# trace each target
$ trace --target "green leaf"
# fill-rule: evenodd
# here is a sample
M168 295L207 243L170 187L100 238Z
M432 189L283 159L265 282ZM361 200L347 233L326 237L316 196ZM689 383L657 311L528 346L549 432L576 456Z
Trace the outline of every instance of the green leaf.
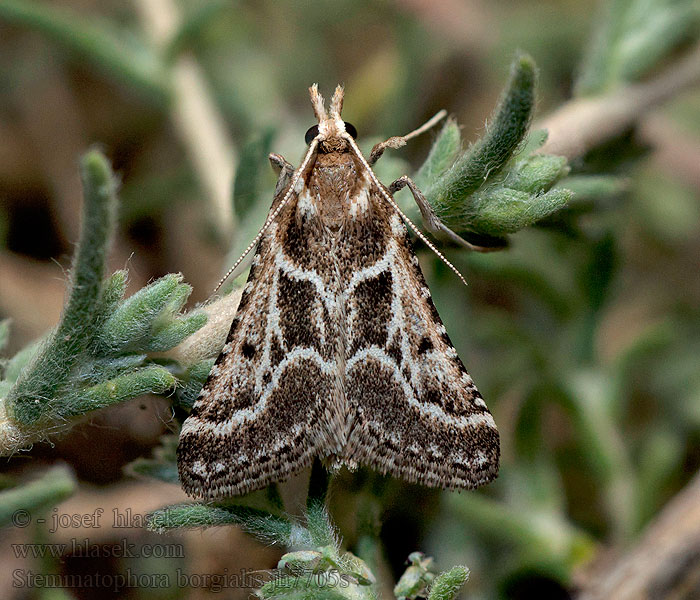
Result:
M247 141L241 150L239 162L236 173L233 191L233 204L234 212L238 220L244 220L248 214L261 200L264 179L272 172L267 157L271 150L272 141L275 134L273 129L269 128L261 134L256 135ZM266 207L270 204L270 199L266 199L264 203Z
M517 162L512 171L505 180L506 187L519 191L535 194L548 190L557 181L569 173L566 157L540 154L536 154Z
M4 372L4 379L14 384L24 369L38 352L42 345L43 341L36 341L28 345L7 361Z
M285 543L289 540L292 526L290 522L265 511L244 506L227 506L207 505L199 503L173 505L153 512L148 518L148 529L160 533L175 529L207 527L236 524L264 539Z
M135 293L121 304L106 321L100 335L100 346L114 354L130 349L138 350L142 348L142 343L150 337L151 327L156 319L169 305L178 289L182 276L178 274L169 274Z
M114 224L114 215L116 207L115 182L108 161L99 151L91 151L82 160L82 176L85 200L80 240L73 262L68 300L58 327L18 378L8 397L14 418L23 423L33 423L48 412L57 408L59 392L82 353L89 346L95 331L93 321L100 295L106 255Z
M433 559L424 555L419 552L414 552L409 555L408 560L410 564L401 576L394 588L394 593L397 598L406 598L410 600L414 600L419 597L425 598L427 589L430 587L435 578L435 574L433 571Z
M5 319L0 321L0 351L4 350L8 342L10 333L10 319Z
M115 183L108 162L99 152L92 151L82 159L82 173L85 201L80 241L73 261L67 304L58 327L42 341L34 343L0 364L0 394L3 425L0 429L0 453L9 454L69 425L68 418L128 400L144 394L174 392L177 382L174 373L182 373L185 369L175 361L147 356L147 352L162 352L174 347L201 327L208 320L205 311L182 316L178 314L189 296L192 287L181 282L181 275L169 274L123 301L127 280L127 271L118 271L107 279L103 278L106 255L113 227L116 204ZM194 377L205 380L210 364L185 373L185 393L192 397L201 389L202 381L195 382ZM167 363L168 368L155 364L155 360Z
M453 600L469 577L469 568L462 566L456 566L448 571L441 573L435 580L431 587L428 600Z
M60 410L60 415L67 417L80 415L84 413L118 403L148 393L163 393L175 386L177 382L176 378L167 370L162 367L153 365L122 375L110 380L68 395L64 398Z
M590 258L582 277L582 288L587 296L588 305L592 311L600 310L607 296L614 277L617 260L617 254L614 234L610 230L590 247Z
M263 585L259 591L260 597L264 599L297 600L348 600L348 596L343 592L347 589L340 586L344 583L335 584L335 577L333 579L322 573L317 576L294 577L290 576L279 577ZM328 581L328 585L323 585L323 581ZM361 596L355 599L360 600Z
M128 274L126 270L119 270L112 274L103 284L99 300L95 310L95 326L100 328L109 316L117 307L122 300L127 286Z
M179 384L175 394L175 400L177 405L189 412L191 409L209 374L214 364L215 359L206 359L189 367L185 373L180 378Z
M330 517L323 503L313 500L308 503L306 516L311 545L315 547L324 546L332 546L336 547L338 543L338 536L331 522Z
M79 371L76 375L75 380L82 384L93 385L132 371L142 366L147 357L143 354L134 354L120 357L98 358L84 366L83 370Z
M172 484L179 485L179 479L177 465L174 463L162 463L145 459L138 459L130 464L130 473L139 475Z
M534 91L536 75L534 62L529 56L521 55L513 62L510 80L491 119L485 135L458 158L451 168L425 191L425 196L435 209L438 216L447 226L457 231L463 230L465 225L462 221L463 207L467 197L500 172L518 148L527 131L534 103Z
M700 23L700 12L691 0L611 0L602 4L593 35L575 87L575 95L584 96L600 94L625 83L637 80L646 74L666 56L692 36Z
M29 525L26 519L35 522L37 517L73 494L77 486L75 478L69 468L65 466L57 466L48 470L38 479L32 482L22 484L0 493L0 527L11 525L18 527Z
M206 323L208 318L206 313L200 312L180 319L174 319L165 326L154 330L152 334L143 347L146 352L160 352L168 350L176 346L199 329Z
M277 566L279 576L261 587L259 595L265 598L287 599L301 593L310 598L342 598L346 600L375 599L372 585L377 581L364 562L349 552L339 555L338 547L333 544L317 547L312 550L300 550L289 552L282 556Z
M213 23L221 16L224 9L232 7L230 0L209 0L201 6L196 6L191 12L191 14L186 15L181 25L169 44L165 54L167 59L171 61L184 51L196 46L204 30Z
M133 476L151 478L168 483L180 485L176 460L176 450L179 439L177 435L162 435L160 445L154 449L153 458L139 458L131 462L125 469L126 473Z
M454 119L448 118L437 138L432 145L428 156L426 160L415 175L414 180L420 189L428 189L428 186L442 176L454 163L461 149L461 137L459 125Z
M570 190L556 189L543 194L534 196L529 193L508 188L493 187L473 195L470 205L470 211L472 212L471 223L474 228L487 234L496 236L506 233L513 233L542 219L561 209L568 203L572 196Z
M544 145L548 138L548 130L543 129L529 131L520 146L516 153L516 157L526 157L533 153Z
M573 196L572 200L577 204L585 201L606 199L616 197L628 190L629 186L629 180L622 177L611 175L577 175L565 177L557 183L562 187L568 189L572 192Z
M155 104L165 106L170 98L169 76L158 56L145 46L137 43L135 39L117 31L109 24L95 21L61 7L53 6L47 2L7 0L0 0L0 20L11 25L25 27L38 32L54 43L65 48L95 66L112 79L124 84Z

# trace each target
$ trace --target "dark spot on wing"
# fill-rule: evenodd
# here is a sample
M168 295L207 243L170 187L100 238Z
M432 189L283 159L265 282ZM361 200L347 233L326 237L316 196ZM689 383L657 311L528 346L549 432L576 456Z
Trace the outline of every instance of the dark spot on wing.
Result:
M384 347L387 343L388 333L388 326L391 320L392 288L392 274L388 271L383 271L375 277L361 281L357 286L353 295L353 307L355 311L354 325L355 329L355 339L350 354L354 354L358 349L374 346Z
M271 344L270 353L270 361L272 368L276 367L281 363L284 358L286 353L279 343L277 336L273 336Z
M293 218L286 221L286 227L282 233L282 240L284 252L295 264L306 270L313 268L314 255L309 250L308 246L309 238L308 227Z
M401 365L402 355L399 343L398 338L395 338L392 342L386 349L387 354L392 358L397 365Z
M420 341L418 349L418 354L423 354L434 348L433 344L431 340L425 335Z
M242 346L241 351L244 357L248 359L252 359L255 355L256 351L256 347L252 344L248 342L244 342Z
M226 341L226 343L231 342L235 334L235 332L239 324L240 320L237 316L232 321Z
M286 346L290 350L296 347L314 348L321 352L321 336L315 325L313 302L317 295L314 284L310 281L298 280L290 277L280 270L278 282L278 306L280 310L280 326Z

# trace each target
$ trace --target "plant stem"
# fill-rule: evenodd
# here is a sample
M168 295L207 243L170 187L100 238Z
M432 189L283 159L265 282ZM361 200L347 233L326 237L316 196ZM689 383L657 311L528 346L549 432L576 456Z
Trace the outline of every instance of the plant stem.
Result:
M71 270L72 278L68 301L57 329L32 362L25 368L7 397L7 402L15 419L23 424L32 424L48 413L56 400L58 391L67 379L79 356L89 345L94 328L92 321L100 295L106 256L114 224L114 215L116 204L115 183L107 160L99 151L92 151L85 156L82 162L82 175L85 198L81 236Z
M647 82L626 86L599 97L572 99L550 115L534 125L533 129L545 129L549 132L548 140L539 151L540 153L562 155L570 159L582 156L595 147L613 138L636 124L642 116L652 109L675 97L682 91L700 83L700 45L697 46L674 66Z
M235 147L227 132L226 122L209 93L204 75L199 65L192 56L180 55L175 58L171 68L172 84L174 92L170 108L170 118L204 188L212 208L211 223L223 235L231 235L234 224L230 196L236 158ZM180 29L181 18L179 9L173 0L136 0L134 4L145 30L155 47L164 55Z

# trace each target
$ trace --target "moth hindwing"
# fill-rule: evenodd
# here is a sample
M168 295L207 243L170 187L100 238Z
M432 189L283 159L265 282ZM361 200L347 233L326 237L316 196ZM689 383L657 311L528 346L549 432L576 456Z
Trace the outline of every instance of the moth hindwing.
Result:
M354 128L341 120L343 89L337 87L328 112L315 85L310 94L319 124L308 132L309 148L300 166L291 176L286 161L275 155L281 170L280 183L266 223L256 239L258 243L244 291L226 343L179 435L178 466L183 488L194 497L213 498L243 494L286 478L309 465L316 456L336 464L365 465L411 482L446 488L472 488L492 480L498 474L499 438L494 421L454 348L434 306L401 214L388 191L378 180L354 141Z

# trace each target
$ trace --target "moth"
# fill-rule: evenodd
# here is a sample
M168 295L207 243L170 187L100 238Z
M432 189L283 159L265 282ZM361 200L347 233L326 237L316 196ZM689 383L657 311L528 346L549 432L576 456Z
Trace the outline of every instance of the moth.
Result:
M386 189L370 167L387 148L397 148L433 123L403 137L395 137L375 146L367 160L356 145L356 128L342 120L343 87L337 86L328 111L316 85L309 89L318 124L306 132L307 152L296 170L279 155L269 155L280 176L268 220L245 252L257 247L229 336L181 431L177 453L180 480L188 495L209 499L244 494L285 479L311 464L317 456L333 467L366 465L385 474L433 487L472 488L491 481L498 474L500 437L490 412L456 352L433 303L405 224L456 272L460 274L400 210L391 194L408 185L418 203L425 221L437 222L422 194L408 177L402 177Z

